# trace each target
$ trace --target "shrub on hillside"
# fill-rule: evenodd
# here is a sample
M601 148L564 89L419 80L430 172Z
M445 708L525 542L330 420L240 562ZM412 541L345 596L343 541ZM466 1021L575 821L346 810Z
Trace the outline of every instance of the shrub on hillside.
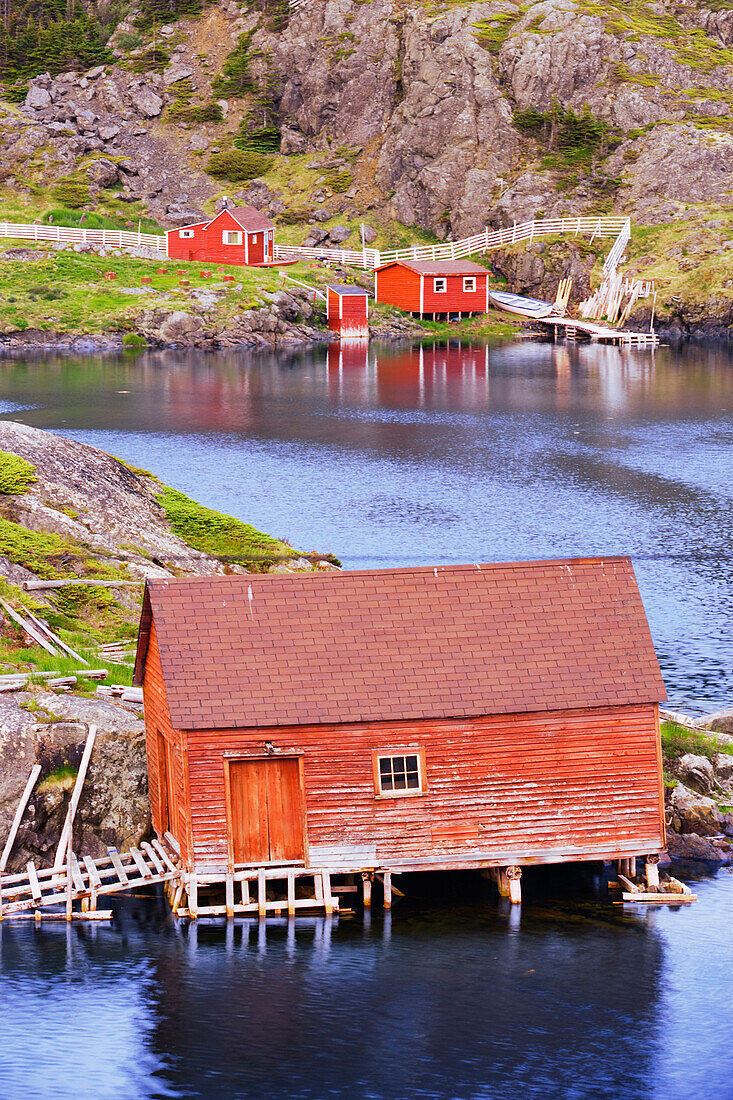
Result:
M72 209L76 209L85 205L90 201L90 196L89 189L87 185L78 181L61 179L52 189L52 195L59 201Z
M234 148L217 153L212 154L208 162L207 171L212 175L218 178L223 178L233 182L252 179L260 176L267 172L272 162L272 158L260 153Z

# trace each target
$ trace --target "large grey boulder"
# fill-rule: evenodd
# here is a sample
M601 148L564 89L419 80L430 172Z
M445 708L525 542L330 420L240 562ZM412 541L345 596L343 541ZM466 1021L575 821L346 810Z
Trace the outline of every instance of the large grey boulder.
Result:
M715 776L712 762L704 756L688 753L679 758L674 767L675 773L682 781L685 786L704 795L710 794L713 789Z
M128 96L130 102L137 112L145 117L152 118L158 116L162 112L163 106L163 99L154 92L153 89L145 85L141 85L130 89Z
M30 108L36 110L43 110L52 106L52 102L51 96L46 89L33 84L29 89L25 101L25 105Z
M724 816L714 799L701 795L679 783L672 792L669 802L672 829L679 833L695 833L702 836L716 836L722 833L726 824Z
M733 735L733 708L725 708L703 717L699 723L702 727L718 733Z
M718 753L713 759L713 764L715 776L718 781L721 785L728 786L733 785L733 754Z
M102 188L110 187L117 183L119 178L119 172L117 166L113 161L101 157L94 160L86 167L85 172L88 179Z

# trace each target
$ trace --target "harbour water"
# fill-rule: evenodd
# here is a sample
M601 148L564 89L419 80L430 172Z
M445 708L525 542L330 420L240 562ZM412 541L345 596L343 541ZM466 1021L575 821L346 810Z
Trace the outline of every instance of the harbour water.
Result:
M610 905L596 882L576 873L526 872L521 910L498 903L474 880L412 881L391 915L288 921L176 924L156 902L133 899L118 906L112 926L0 925L0 1099L193 1097L203 1100L481 1100L522 1095L531 1100L733 1099L733 947L733 872L686 868L700 899L693 907L638 909ZM514 343L501 346L344 349L258 354L132 353L110 358L35 358L0 364L0 415L64 433L111 451L210 506L235 514L299 547L335 552L347 568L629 553L635 564L672 705L702 711L731 702L733 360L721 350L644 352Z

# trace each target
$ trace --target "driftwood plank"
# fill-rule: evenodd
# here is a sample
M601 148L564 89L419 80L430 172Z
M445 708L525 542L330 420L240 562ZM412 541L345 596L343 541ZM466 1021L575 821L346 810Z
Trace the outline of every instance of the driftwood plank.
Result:
M130 849L129 854L135 864L141 875L144 879L153 878L152 873L139 850L135 847Z
M84 856L83 861L88 875L90 886L96 889L101 886L101 880L93 859L88 856Z
M117 849L112 847L108 847L107 851L121 884L125 885L129 885L129 879L122 863Z
M34 901L38 901L42 899L42 890L37 875L35 866L33 862L29 861L27 865L28 877L31 891Z
M92 724L89 729L83 753L60 839L53 865L54 871L59 871L64 863L72 832L73 821L76 813L96 736L97 726Z
M85 882L76 856L72 852L71 859L71 868L73 885L75 890L79 892L85 892L87 889L87 885Z
M59 656L58 649L50 643L38 629L28 622L0 597L0 605L10 616L24 631L29 637L53 656Z
M15 812L11 827L0 860L0 875L4 872L26 807L41 771L41 765L34 764Z
M166 872L166 869L156 853L148 842L142 842L141 847L153 864L159 874L163 876Z
M157 839L153 839L152 844L167 867L169 871L176 871L177 869L168 855L164 848Z

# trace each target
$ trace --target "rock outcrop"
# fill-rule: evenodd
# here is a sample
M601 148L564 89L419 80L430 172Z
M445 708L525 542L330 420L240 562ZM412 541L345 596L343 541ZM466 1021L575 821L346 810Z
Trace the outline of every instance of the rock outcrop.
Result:
M30 858L46 867L52 864L90 723L96 724L98 732L74 825L74 849L77 855L103 856L109 844L124 850L146 838L150 833L144 729L141 707L37 691L0 697L0 836L5 838L33 763L41 764L41 775L27 809L9 862L9 871L22 869Z

